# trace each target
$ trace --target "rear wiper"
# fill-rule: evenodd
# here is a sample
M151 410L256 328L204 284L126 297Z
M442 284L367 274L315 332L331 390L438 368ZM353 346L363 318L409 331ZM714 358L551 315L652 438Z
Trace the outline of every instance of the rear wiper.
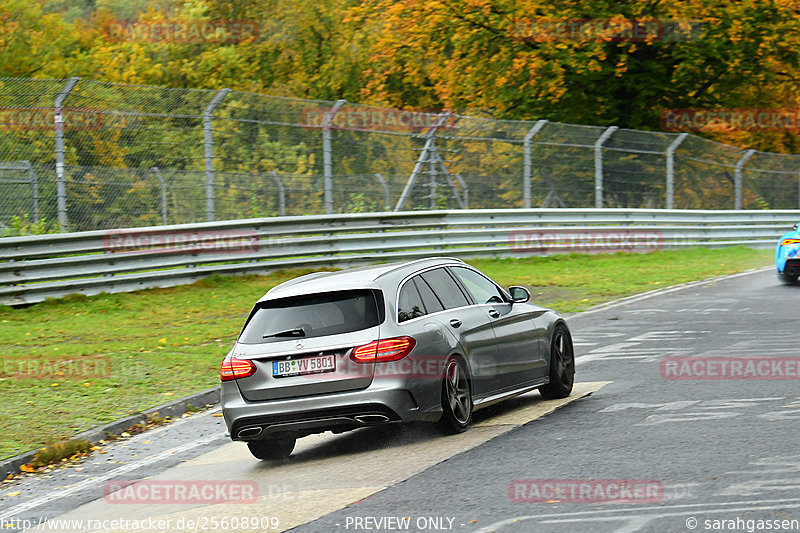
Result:
M263 338L280 337L305 337L305 331L301 328L297 328L289 330L273 333L275 334L264 335Z

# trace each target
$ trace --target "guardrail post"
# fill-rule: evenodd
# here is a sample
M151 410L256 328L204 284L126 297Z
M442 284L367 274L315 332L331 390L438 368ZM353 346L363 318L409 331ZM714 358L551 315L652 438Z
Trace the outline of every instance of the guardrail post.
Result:
M206 220L210 222L215 220L215 199L214 180L213 157L213 134L212 130L213 122L213 112L231 90L228 88L222 88L214 97L206 107L203 114L204 144L205 171L206 179Z
M270 174L273 180L277 184L279 191L279 212L280 216L285 216L285 189L283 184L276 171L271 171Z
M744 152L744 154L735 165L735 194L734 209L738 210L742 210L742 194L743 168L749 160L757 151L753 149Z
M54 115L56 162L57 194L57 207L59 223L61 232L66 232L68 223L67 212L66 193L64 140L63 136L64 132L62 108L64 101L76 84L81 79L78 77L71 77L56 98L54 104Z
M666 155L666 209L674 209L674 156L675 152L681 143L688 137L689 133L682 133L677 136L669 146Z
M167 216L168 214L167 209L166 186L165 180L163 178L158 167L155 166L150 169L154 173L160 184L161 213L162 223L163 225L167 225Z
M382 186L384 190L384 209L389 212L390 208L390 194L387 182L379 172L374 175L379 182Z
M536 122L534 126L529 130L524 138L523 146L524 152L523 173L524 171L523 192L523 208L531 208L531 189L532 169L531 146L531 142L534 136L538 134L548 122L545 118Z
M603 158L602 153L603 145L606 141L618 128L617 126L610 126L604 131L594 144L595 154L595 208L603 208Z
M333 119L340 109L347 101L342 99L336 101L332 107L325 115L323 119L323 162L324 184L324 196L325 214L333 214L333 192L332 169L331 146L331 128Z

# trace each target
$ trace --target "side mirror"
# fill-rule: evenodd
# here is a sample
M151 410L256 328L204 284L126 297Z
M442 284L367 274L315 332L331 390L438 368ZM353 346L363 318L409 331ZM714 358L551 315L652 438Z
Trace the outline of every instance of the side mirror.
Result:
M530 301L530 293L525 287L517 286L512 286L508 288L512 299L512 303L524 303Z

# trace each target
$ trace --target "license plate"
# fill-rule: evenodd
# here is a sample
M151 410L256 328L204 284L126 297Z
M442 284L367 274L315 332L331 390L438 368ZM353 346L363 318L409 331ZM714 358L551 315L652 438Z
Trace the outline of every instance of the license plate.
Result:
M327 355L284 361L274 361L272 364L272 375L277 378L320 373L335 371L335 355Z

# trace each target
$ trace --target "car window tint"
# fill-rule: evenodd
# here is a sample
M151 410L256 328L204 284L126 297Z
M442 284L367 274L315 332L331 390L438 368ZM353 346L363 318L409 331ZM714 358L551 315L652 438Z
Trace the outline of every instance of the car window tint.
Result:
M469 305L469 302L454 279L442 268L439 268L419 274L428 284L444 307L446 309L450 309Z
M294 338L309 338L353 332L379 325L379 316L375 296L371 290L353 290L294 297L264 302L259 304L242 332L239 342L251 344L290 340Z
M414 282L410 280L403 285L398 298L398 322L403 322L426 314L424 305Z
M444 307L429 285L418 275L411 279L416 283L417 288L419 292L428 314L444 310Z
M506 300L499 288L490 280L476 271L462 267L450 267L454 274L455 273L465 286L476 302L480 304L493 303L501 303Z

